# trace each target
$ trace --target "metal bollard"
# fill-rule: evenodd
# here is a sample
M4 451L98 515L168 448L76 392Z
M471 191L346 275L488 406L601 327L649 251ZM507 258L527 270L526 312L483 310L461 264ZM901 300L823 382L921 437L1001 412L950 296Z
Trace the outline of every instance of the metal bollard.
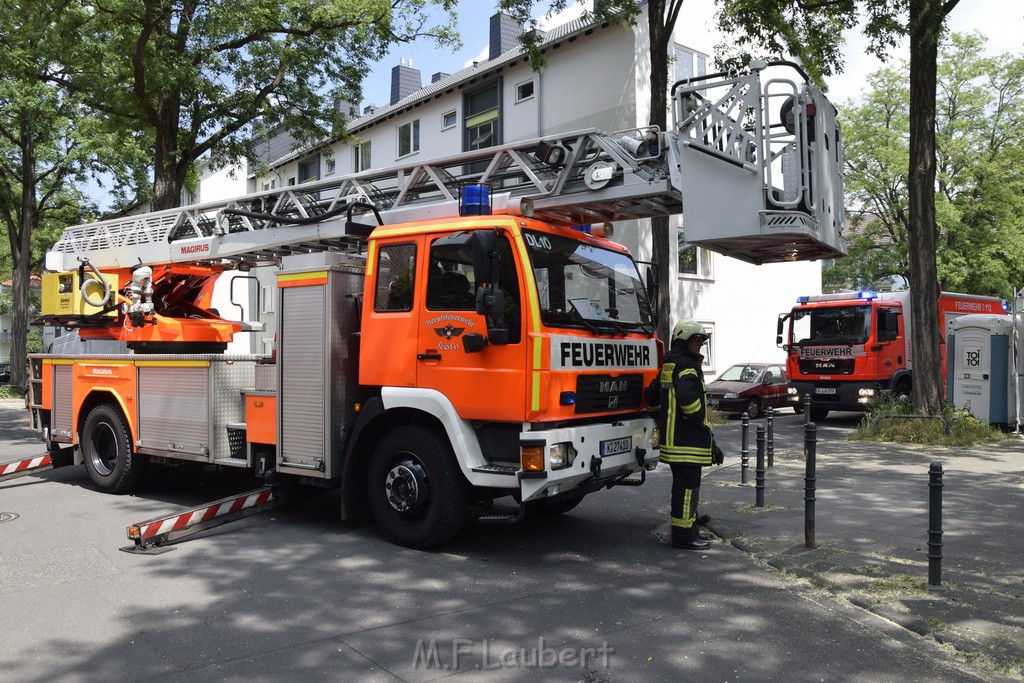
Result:
M804 408L805 422L805 426L810 423L811 405L811 394L807 392L804 396L804 403L803 401Z
M756 429L756 468L755 473L756 507L760 508L764 508L765 470L765 430L763 425L758 425Z
M941 463L931 463L929 471L929 482L930 494L929 498L928 561L928 579L927 588L931 590L945 590L941 583L942 537L942 509L943 469Z
M766 414L767 444L766 443L767 463L767 468L773 468L774 464L774 431L773 427L774 417L774 411L772 407L768 407Z
M741 429L741 484L744 485L748 484L749 450L748 445L749 417L748 413L744 412L741 419L742 426Z
M805 458L805 507L804 516L805 548L815 548L815 523L816 481L816 446L817 438L816 434L817 428L815 423L811 422L805 426L805 444L804 448Z

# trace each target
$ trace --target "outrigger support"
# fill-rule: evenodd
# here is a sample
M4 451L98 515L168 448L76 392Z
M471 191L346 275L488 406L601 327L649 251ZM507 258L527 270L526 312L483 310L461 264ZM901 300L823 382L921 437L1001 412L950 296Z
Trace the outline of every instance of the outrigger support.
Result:
M119 548L125 553L158 554L174 550L168 544L204 530L259 513L279 506L282 501L275 493L272 486L268 485L249 492L229 497L173 515L149 520L132 525L127 528L127 536L135 544Z

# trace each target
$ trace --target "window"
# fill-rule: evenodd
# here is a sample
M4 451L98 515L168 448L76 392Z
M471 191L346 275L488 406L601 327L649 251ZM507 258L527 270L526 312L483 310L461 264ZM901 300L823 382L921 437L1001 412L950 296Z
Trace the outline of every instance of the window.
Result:
M398 127L398 156L402 157L419 151L420 147L420 123L418 119L402 125Z
M532 80L521 83L516 86L516 101L517 103L533 97L534 95L534 81Z
M450 111L443 114L442 130L446 130L455 126L457 122L457 116L456 111Z
M332 159L326 161L325 164L326 169L325 170L325 175L330 175L336 173L336 160L332 158Z
M298 182L301 183L319 180L319 157L315 156L300 162L298 168Z
M704 328L710 336L709 340L705 342L700 352L703 356L702 370L706 372L713 371L715 366L714 361L714 352L716 335L714 333L714 323L703 321L698 321Z
M296 185L296 177L294 176L289 176L287 179L287 186L292 186Z
M684 231L680 225L677 235L678 276L685 277L708 279L712 279L710 253L706 250L686 242Z
M384 245L378 251L378 269L375 289L374 310L380 312L409 311L412 307L413 298L416 248L413 244Z
M276 293L276 287L270 286L261 286L260 291L260 305L261 313L274 313L274 300Z
M464 125L465 129L464 150L469 151L487 148L499 144L499 86L496 82L485 88L466 95L464 110ZM467 166L466 173L481 173L486 169L488 161L484 160Z
M366 170L371 167L371 140L366 142L353 146L354 162L354 171L358 172Z
M674 73L675 81L706 75L707 61L707 57L691 50L677 45L674 49L673 59L674 63Z

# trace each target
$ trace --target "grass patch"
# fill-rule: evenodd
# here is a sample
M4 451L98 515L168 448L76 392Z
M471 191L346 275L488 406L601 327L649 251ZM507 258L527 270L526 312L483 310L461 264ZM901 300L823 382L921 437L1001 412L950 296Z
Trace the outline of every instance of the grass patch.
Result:
M1001 441L1009 437L1000 430L978 420L965 411L955 409L948 403L939 416L916 416L910 403L888 395L883 395L848 438L852 440L867 440L929 445L958 446L970 446Z
M0 398L4 399L15 398L20 399L24 397L24 391L19 387L11 385L0 385Z
M870 588L875 591L887 593L912 593L927 591L925 581L918 577L902 574L895 574L890 576L873 580L870 583Z

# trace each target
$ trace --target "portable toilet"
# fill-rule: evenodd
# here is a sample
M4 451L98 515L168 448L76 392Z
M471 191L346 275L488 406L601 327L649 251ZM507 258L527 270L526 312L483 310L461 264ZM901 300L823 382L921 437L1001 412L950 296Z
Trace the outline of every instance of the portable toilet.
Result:
M1015 418L1010 408L1012 390L1010 378L1010 355L1012 344L1013 319L1010 315L970 314L951 320L949 324L947 352L947 399L958 409L966 410L979 420L994 424L1010 424Z

